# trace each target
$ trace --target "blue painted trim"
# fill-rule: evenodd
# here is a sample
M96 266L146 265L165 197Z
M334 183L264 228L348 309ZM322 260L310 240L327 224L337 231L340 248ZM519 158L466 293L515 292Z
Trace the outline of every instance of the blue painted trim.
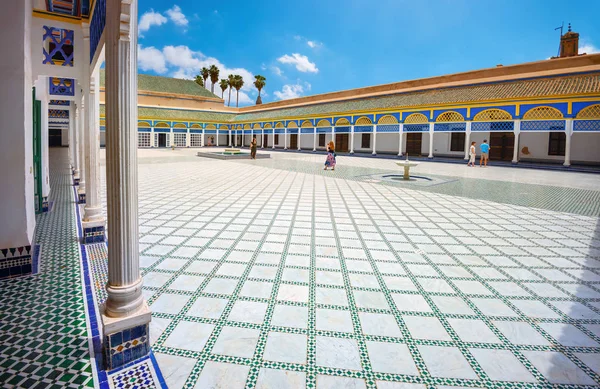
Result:
M600 104L600 101L596 101L594 102L573 102L572 105L572 117L576 117L577 114L582 110L592 105L595 105Z
M434 126L434 132L465 132L466 130L466 122L459 122L457 123L435 123Z
M600 120L574 120L573 123L573 131L578 132L600 132Z
M148 133L152 131L151 130L150 128L138 128L138 132Z
M567 114L568 110L568 103L564 102L562 103L543 103L521 104L520 107L520 113L519 117L522 118L526 113L532 109L539 107L547 106L555 108L559 110L563 115L565 117L570 116Z

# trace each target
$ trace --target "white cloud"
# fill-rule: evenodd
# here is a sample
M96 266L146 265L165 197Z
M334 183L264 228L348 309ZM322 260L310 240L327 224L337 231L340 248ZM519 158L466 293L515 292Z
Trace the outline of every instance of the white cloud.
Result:
M152 25L155 25L159 26L167 22L167 18L152 9L151 10L143 14L140 19L138 26L138 30L141 32L149 30Z
M600 53L600 49L596 47L592 44L582 40L581 45L578 50L578 54L582 54L587 53L587 54Z
M181 12L181 8L179 6L175 5L170 9L166 11L166 13L169 17L176 25L183 26L187 26L188 24L188 20L185 15Z
M273 66L272 69L273 73L277 75L277 76L281 76L283 73L283 71L277 66Z
M295 65L296 69L301 72L306 72L317 73L318 69L315 63L309 61L308 57L302 55L295 53L290 56L286 54L276 60L282 63Z
M161 51L151 46L143 49L142 45L138 45L138 67L145 71L153 71L157 73L162 74L166 72L167 70L165 57Z
M311 85L310 83L306 82L304 82L305 89L308 91L310 91L312 86Z
M307 43L307 45L311 48L319 48L323 46L323 43L315 41L308 40Z
M304 91L304 87L298 83L296 84L288 84L284 85L281 91L275 91L274 94L277 99L282 100L291 99L296 98L301 96Z

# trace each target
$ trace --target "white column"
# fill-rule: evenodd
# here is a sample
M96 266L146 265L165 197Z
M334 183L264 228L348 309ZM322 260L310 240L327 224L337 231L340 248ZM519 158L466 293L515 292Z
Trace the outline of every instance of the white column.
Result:
M317 144L317 128L315 127L313 127L313 152L317 151L316 150Z
M288 140L287 133L287 127L283 130L285 131L284 134L284 150L287 150L288 149L287 144L288 146L287 138Z
M351 125L350 130L350 154L354 154L354 140L355 134L354 129L354 125Z
M79 182L78 195L85 195L86 188L85 187L85 180L86 176L85 169L85 134L87 127L86 117L87 101L84 101L88 86L85 85L81 99L77 127L78 134L79 162Z
M151 127L150 136L151 134L150 141L150 146L152 149L155 145L155 138L154 127Z
M186 129L186 134L185 132L186 138L186 146L187 148L191 147L191 134L189 129Z
M216 134L216 145L218 148L219 144L219 130L217 127Z
M464 158L465 160L469 160L470 141L472 122L467 120L466 124L465 137L465 143L464 148L465 154Z
M301 132L302 134L301 128L299 128L297 129L298 133L297 138L298 147L298 151L302 150L301 149Z
M73 174L76 169L76 160L75 156L76 152L75 139L75 109L74 105L72 101L70 101L69 108L69 155L72 171Z
M136 130L137 118L137 0L107 0L105 36L106 78L105 92L106 108L106 163L108 234L108 269L107 298L103 314L104 334L120 331L125 328L146 324L150 321L150 312L142 296L142 279L139 268L138 225L138 186Z
M203 127L202 132L201 143L201 147L204 147L205 143L204 144L205 140L205 130Z
M521 120L515 120L514 125L514 146L512 163L516 164L517 162L518 164L519 150L519 140L521 124Z
M400 123L399 126L399 149L398 156L402 156L403 154L402 149L403 151L403 123Z
M49 175L49 138L48 99L45 89L42 91L43 95L38 98L41 102L41 151L42 173L42 197L48 197L50 192Z
M564 166L569 167L571 163L570 161L571 155L571 138L573 134L573 119L566 119L565 124L565 133L566 137L565 152L565 160L563 164Z
M264 149L265 143L265 136L264 129L262 129L261 134L262 134L261 143L261 149Z
M332 130L331 134L332 136L331 140L334 144L334 147L337 147L335 140L335 127L336 126L332 125Z
M275 147L275 131L276 131L274 127L273 129L273 135L272 148L274 151Z
M99 69L96 69L91 76L89 86L89 91L86 97L88 102L87 107L88 113L87 118L88 124L85 138L86 160L85 158L86 186L86 202L83 223L83 228L96 227L104 224L104 219L102 213L102 205L100 201L100 177L99 146ZM96 223L92 225L89 223Z
M429 142L429 153L428 158L433 158L433 146L434 128L434 123L432 122L430 123L429 124L429 133L430 137Z
M170 147L174 147L175 146L174 133L173 128L170 128L169 139L169 145Z
M376 142L377 130L377 126L375 123L373 126L373 147L372 155L376 155Z
M228 132L229 139L228 137L228 143L229 147L232 147L232 132L230 129Z
M81 146L80 143L79 124L79 120L80 104L72 103L74 115L70 120L72 122L73 130L73 141L74 168L73 177L75 182L79 181L80 177L80 154L79 150Z

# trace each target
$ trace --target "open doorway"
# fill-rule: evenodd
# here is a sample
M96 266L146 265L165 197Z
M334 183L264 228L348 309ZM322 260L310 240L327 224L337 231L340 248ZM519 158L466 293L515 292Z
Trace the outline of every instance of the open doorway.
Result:
M158 147L166 147L167 134L161 133L159 133L158 136Z

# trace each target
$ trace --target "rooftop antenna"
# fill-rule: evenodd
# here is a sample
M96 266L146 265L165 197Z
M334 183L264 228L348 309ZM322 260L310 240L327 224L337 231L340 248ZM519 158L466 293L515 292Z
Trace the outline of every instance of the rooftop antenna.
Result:
M555 31L560 29L560 36L562 39L564 25L564 21L563 21L560 27L558 27L554 29ZM558 50L557 57L560 57L560 38L559 40L559 46Z

